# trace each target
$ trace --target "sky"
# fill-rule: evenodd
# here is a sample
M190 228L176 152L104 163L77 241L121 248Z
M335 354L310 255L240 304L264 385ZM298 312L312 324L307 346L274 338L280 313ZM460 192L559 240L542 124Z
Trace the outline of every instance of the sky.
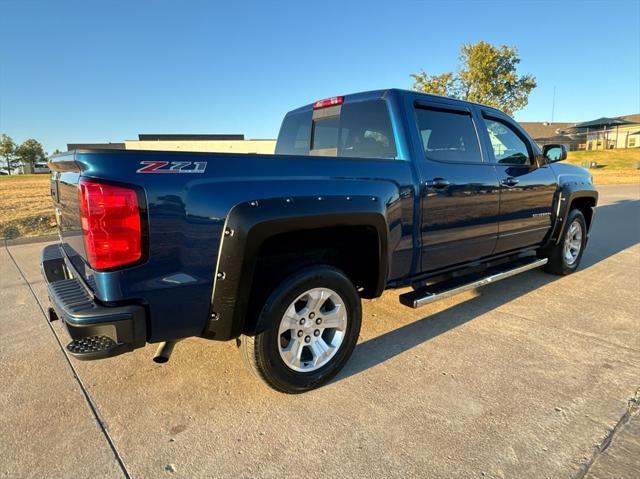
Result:
M551 121L554 87L556 92L554 121L576 122L640 112L640 0L570 1L519 1L515 0L441 1L246 1L40 0L0 0L0 130L19 142L31 137L40 140L48 151L65 150L68 142L116 142L137 138L137 133L244 133L247 138L275 138L285 111L326 97L379 88L411 88L410 73L424 70L433 74L456 69L460 45L482 40L517 47L521 58L518 73L535 75L538 85L529 98L528 106L514 114L519 121Z

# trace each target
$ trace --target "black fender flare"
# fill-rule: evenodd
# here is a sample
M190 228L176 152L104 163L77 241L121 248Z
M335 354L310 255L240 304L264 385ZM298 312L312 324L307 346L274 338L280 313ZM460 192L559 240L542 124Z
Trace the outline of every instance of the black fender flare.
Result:
M561 183L555 200L554 217L554 224L546 241L544 247L559 243L565 222L571 209L571 205L577 198L591 198L596 206L598 198L598 192L595 187L591 182L581 181L569 181Z
M340 226L368 226L376 229L379 240L379 263L376 293L381 294L385 287L389 268L388 229L384 205L377 196L340 196L286 197L249 201L235 205L227 216L221 241L214 275L210 314L203 336L214 340L227 340L235 338L242 334L249 301L254 272L261 246L268 238L278 234L301 230Z

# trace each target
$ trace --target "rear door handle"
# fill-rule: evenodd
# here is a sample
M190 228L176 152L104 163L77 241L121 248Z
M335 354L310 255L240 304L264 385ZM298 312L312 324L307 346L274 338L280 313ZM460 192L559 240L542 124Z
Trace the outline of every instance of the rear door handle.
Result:
M442 189L446 188L450 186L450 182L443 178L437 177L430 181L427 181L427 187L430 187L436 189Z
M510 187L516 186L519 182L519 180L513 177L507 177L501 181L502 185Z

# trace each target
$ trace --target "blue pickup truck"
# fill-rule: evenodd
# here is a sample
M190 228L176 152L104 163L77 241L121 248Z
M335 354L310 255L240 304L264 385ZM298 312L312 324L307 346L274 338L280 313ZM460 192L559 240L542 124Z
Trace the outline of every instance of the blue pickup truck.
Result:
M41 261L51 303L50 320L62 318L70 335L69 355L86 360L112 357L152 343L160 343L155 361L167 361L177 340L194 336L222 341L235 340L248 366L267 384L280 391L298 394L326 383L342 368L354 350L361 325L361 298L375 298L388 288L411 288L399 297L402 305L412 308L538 267L562 276L576 271L584 251L598 196L589 173L581 168L557 162L567 157L563 145L547 145L542 151L516 122L500 111L478 104L408 91L391 89L327 98L289 112L282 123L274 155L108 150L76 150L52 158L51 190L61 241L44 249Z

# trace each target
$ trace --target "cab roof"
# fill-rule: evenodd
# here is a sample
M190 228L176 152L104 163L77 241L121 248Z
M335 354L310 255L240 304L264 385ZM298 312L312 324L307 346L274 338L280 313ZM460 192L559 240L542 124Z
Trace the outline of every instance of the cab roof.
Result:
M445 99L459 104L476 105L502 113L496 108L473 102L439 95L410 90L393 88L383 89L360 92L342 95L344 98L344 103L369 100L384 99L390 95L404 96L409 95L424 97L426 99ZM308 111L313 109L314 102L295 109L288 112L286 115Z

